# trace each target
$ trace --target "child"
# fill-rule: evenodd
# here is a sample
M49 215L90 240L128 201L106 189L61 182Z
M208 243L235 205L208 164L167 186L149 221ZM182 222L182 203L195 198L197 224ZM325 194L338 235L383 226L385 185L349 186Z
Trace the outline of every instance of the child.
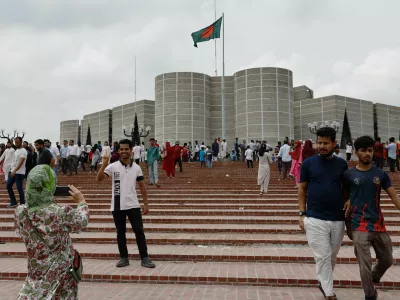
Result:
M275 154L272 154L272 161L274 164L275 160Z
M202 146L200 151L199 154L201 166L202 169L204 167L205 169L205 154L204 147Z
M212 159L213 155L212 151L211 151L209 146L208 145L206 150L205 153L207 160L207 164L208 168L212 168Z
M232 150L230 154L230 160L233 161L237 161L237 158L235 150Z

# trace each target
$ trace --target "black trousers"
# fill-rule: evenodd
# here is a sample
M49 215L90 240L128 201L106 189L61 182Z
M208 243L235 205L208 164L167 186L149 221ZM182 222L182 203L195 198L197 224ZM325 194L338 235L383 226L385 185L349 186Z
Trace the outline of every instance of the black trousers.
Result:
M178 162L180 168L180 172L182 172L183 171L182 166L182 162L181 158L176 158L175 161L175 167Z
M382 157L377 157L379 158L375 158L375 162L376 168L383 169L384 165L384 158Z
M395 172L396 162L396 160L389 157L388 158L389 165L390 169L390 172Z
M352 153L346 153L347 162L348 161L352 160L351 159Z
M61 158L61 163L62 171L64 175L67 175L68 169L69 169L68 160L67 158Z
M117 231L117 237L119 253L121 258L128 258L128 251L126 241L126 217L128 217L136 237L136 241L139 251L141 259L148 257L147 247L146 240L144 232L141 212L141 208L131 208L133 209L126 210L114 211L112 212L114 221Z
M251 164L251 168L254 168L253 163L253 161L251 160L247 160L247 166L249 169Z
M135 159L135 163L139 165L140 161L140 159Z

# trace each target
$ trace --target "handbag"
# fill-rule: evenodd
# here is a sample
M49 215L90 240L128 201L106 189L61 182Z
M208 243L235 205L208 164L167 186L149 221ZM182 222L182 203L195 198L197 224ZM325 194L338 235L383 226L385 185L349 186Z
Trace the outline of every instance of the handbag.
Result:
M69 268L68 271L72 276L78 283L80 282L82 278L83 268L82 260L80 254L76 249L75 251L74 258L72 264ZM43 242L43 243L47 245L51 253L53 254L52 250L50 248L43 237L42 236L38 231L36 227L34 226L33 225L28 215L24 209L24 211L27 217L29 224L36 232L40 238Z
M75 250L74 259L70 268L69 267L69 271L72 276L78 283L80 282L82 278L83 268L82 260L80 254L77 250Z

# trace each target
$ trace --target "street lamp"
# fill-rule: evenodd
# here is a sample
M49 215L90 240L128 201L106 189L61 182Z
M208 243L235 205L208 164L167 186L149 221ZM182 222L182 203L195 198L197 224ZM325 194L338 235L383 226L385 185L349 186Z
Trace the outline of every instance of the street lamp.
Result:
M134 123L130 129L130 133L128 134L126 133L128 128L125 126L123 126L123 132L126 137L130 137L132 139L132 143L133 145L140 144L140 137L146 137L149 135L151 128L150 126L145 127L142 123L139 128L137 118L136 112L135 114L135 118Z
M331 127L332 128L337 132L339 131L340 127L340 123L336 121L334 121L330 123L329 121L324 121L326 122L321 122L320 126L318 122L316 122L308 123L308 126L310 133L315 134L316 134L319 128L327 127Z
M5 129L0 129L0 138L5 139L9 140L7 141L13 140L17 137L21 137L23 139L26 133L26 131L24 130L19 131L18 129L13 129L13 135L12 137L10 133L4 133L5 131ZM19 135L22 134L22 136Z

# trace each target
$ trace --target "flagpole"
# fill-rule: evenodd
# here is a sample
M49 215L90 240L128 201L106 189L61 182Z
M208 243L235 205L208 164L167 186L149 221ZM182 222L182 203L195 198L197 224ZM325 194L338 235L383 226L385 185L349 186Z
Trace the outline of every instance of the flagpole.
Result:
M224 42L225 37L224 30L224 26L225 22L224 13L222 13L222 21L223 41L223 54L222 52L223 67L222 65L223 71L221 81L221 101L222 121L222 139L224 139L226 138L225 133L225 98L224 91L225 87L224 84L225 78L224 80L225 73L224 46L225 43Z
M214 39L215 49L215 76L219 76L217 74L217 41L218 40ZM216 0L214 0L214 6L215 22L217 19L216 4Z

